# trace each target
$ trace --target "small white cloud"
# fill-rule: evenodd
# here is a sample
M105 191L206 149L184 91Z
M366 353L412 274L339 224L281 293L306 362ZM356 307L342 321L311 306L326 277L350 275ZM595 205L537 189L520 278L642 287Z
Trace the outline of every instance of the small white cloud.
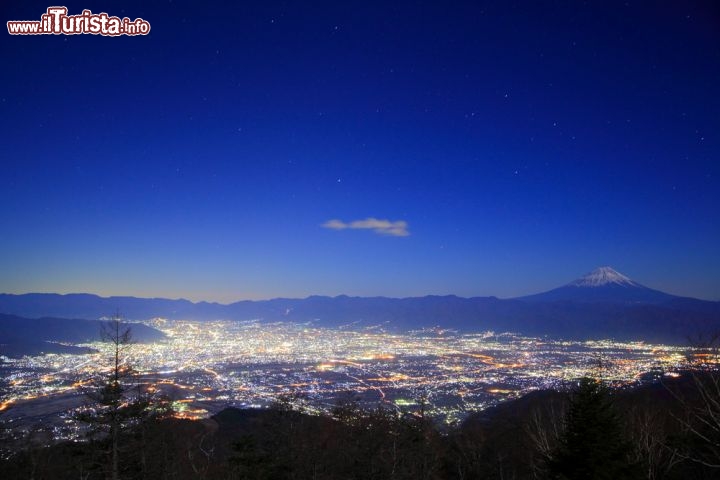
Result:
M378 219L371 217L361 220L357 220L347 223L337 219L330 220L322 224L322 227L336 230L353 229L362 229L371 230L378 234L384 235L401 237L410 235L407 222L400 220L396 221L392 221L384 219Z
M341 221L336 219L335 219L327 221L323 225L322 223L322 227L332 229L341 230L349 227L348 226L348 225Z

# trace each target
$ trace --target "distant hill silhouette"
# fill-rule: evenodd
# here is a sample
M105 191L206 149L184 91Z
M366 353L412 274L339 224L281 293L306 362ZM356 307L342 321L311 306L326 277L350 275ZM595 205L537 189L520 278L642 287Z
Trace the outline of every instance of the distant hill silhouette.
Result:
M65 345L60 343L82 343L100 340L102 321L94 320L54 318L49 317L37 318L26 318L14 315L0 314L0 355L15 357L44 353L86 353L89 349ZM166 337L163 333L144 324L130 323L133 340L141 343L157 341Z
M565 286L539 294L513 299L500 299L493 297L424 296L407 298L328 296L313 296L303 299L281 298L257 301L243 301L227 304L153 298L119 297L103 297L87 294L0 294L0 312L28 317L48 316L95 319L119 309L130 319L143 320L155 317L195 320L244 320L312 322L318 326L359 328L377 326L390 330L404 330L438 326L472 332L489 330L518 332L530 335L549 335L567 338L610 338L685 343L688 336L720 331L720 303L675 296L643 286L608 267L603 267Z

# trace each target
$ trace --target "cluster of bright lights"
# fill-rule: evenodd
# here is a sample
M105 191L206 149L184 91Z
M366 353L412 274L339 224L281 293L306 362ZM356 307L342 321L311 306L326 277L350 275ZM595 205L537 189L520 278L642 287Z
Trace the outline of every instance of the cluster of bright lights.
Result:
M167 334L167 340L156 343L131 345L125 359L138 373L136 380L172 398L178 417L199 418L227 406L269 406L281 396L290 395L293 402L310 412L328 411L340 399L350 395L362 403L373 405L381 402L398 409L412 408L421 397L427 404L427 411L439 420L454 424L466 414L533 390L557 387L585 375L599 376L617 386L637 382L646 372L671 372L686 365L686 349L672 346L604 340L582 342L556 341L505 334L460 334L451 331L429 330L397 335L376 329L354 330L321 328L305 324L214 321L210 322L156 320L148 323ZM107 372L111 353L106 343L85 344L98 352L81 355L53 354L5 360L4 381L7 386L0 401L0 411L16 406L0 418L3 422L19 420L24 405L52 398L77 398L90 381Z

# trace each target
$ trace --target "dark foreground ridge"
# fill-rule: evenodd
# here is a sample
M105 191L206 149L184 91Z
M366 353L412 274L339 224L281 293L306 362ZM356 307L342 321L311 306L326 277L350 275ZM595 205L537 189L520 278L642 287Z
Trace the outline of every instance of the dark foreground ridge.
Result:
M152 417L125 430L120 440L118 478L229 479L472 479L531 478L700 479L716 478L720 452L715 446L720 438L712 417L720 413L717 408L718 393L711 388L718 380L717 372L697 372L628 390L610 390L593 379L582 379L572 392L540 391L474 415L456 430L440 433L424 415L422 407L403 415L381 406L371 411L362 411L352 400L338 404L332 416L315 416L292 410L281 401L268 410L241 410L229 408L208 419L197 421ZM18 453L5 453L0 465L1 478L71 479L108 479L108 440L100 438L81 443L67 442L41 448L44 438L34 438Z

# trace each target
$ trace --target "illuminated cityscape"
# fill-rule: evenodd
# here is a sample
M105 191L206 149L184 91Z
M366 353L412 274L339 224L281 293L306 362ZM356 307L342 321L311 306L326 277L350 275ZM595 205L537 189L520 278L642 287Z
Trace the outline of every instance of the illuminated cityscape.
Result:
M719 1L661 2L352 2L210 2L128 0L75 3L4 2L3 74L0 78L2 167L0 199L0 479L346 480L591 479L637 480L720 478L720 7Z
M308 413L329 412L339 401L353 400L371 408L379 403L408 412L424 401L427 412L440 423L455 425L470 413L534 390L562 387L585 375L598 376L618 387L669 374L686 364L685 347L605 340L573 342L492 333L466 334L438 329L415 331L406 334L390 333L377 328L361 330L319 328L309 324L216 321L212 322L174 321L155 319L148 323L167 334L166 342L129 345L125 361L137 371L134 381L171 398L177 417L202 418L229 406L266 408L282 398ZM83 394L92 380L109 368L109 345L101 342L82 345L96 349L97 353L81 355L50 354L3 360L2 381L5 385L0 408L7 411L0 418L4 430L19 436L40 424L57 438L78 438L82 427L74 419L73 411L87 403Z

